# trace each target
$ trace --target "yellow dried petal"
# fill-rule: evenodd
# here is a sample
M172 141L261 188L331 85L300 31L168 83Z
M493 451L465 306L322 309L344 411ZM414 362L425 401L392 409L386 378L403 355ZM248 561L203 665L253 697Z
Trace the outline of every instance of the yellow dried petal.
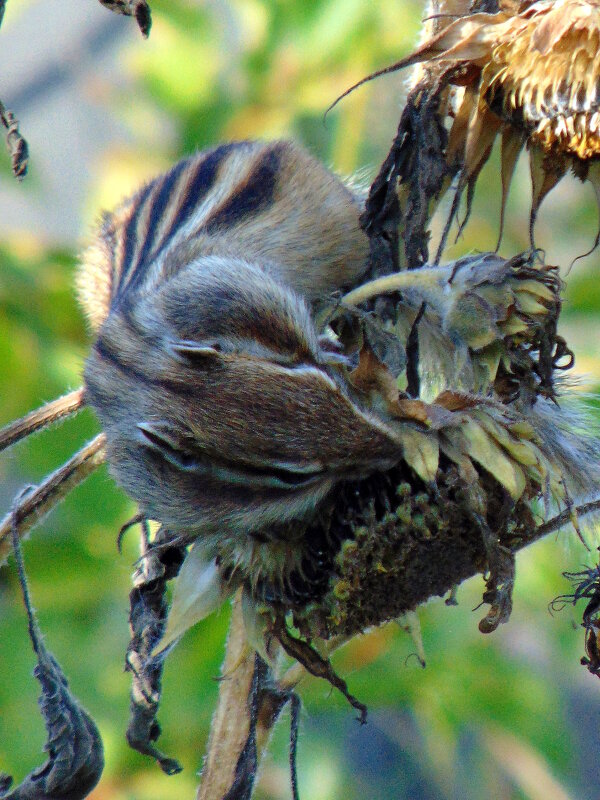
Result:
M406 426L402 431L403 457L408 464L424 482L431 483L435 482L439 463L439 444L437 434L433 433L424 433Z
M508 456L493 438L474 419L465 419L459 430L459 435L465 443L465 449L471 458L483 467L503 485L515 501L520 498L526 488L526 479L522 468Z
M512 314L507 321L497 323L504 336L513 336L521 333L525 333L528 329L528 324L517 316Z
M478 419L487 432L498 442L509 455L522 465L529 467L536 467L536 472L541 476L545 475L546 471L545 467L543 466L544 458L538 447L530 440L521 441L510 434L506 428L501 424L483 414L478 414Z
M548 313L548 309L541 303L535 300L534 296L527 292L518 293L519 310L522 312L531 316L540 315L545 315Z
M203 547L196 543L187 555L175 583L173 601L168 616L166 630L153 652L153 656L162 651L175 642L191 627L210 614L220 606L224 599L219 571L214 559L207 559Z
M486 379L480 378L481 386L477 387L477 391L484 393L485 389L483 383L490 384L494 382L496 378L502 354L502 347L499 343L495 343L480 350L474 357L475 362L483 371L485 369Z
M531 424L524 420L519 420L508 424L509 429L513 434L521 439L533 440L537 440L537 436L535 430Z
M550 288L540 281L537 281L533 279L526 279L524 280L514 280L512 283L513 290L518 294L522 292L526 292L553 303L556 299L555 293Z
M466 485L471 485L477 483L479 476L473 464L465 453L461 443L458 437L454 437L455 441L450 441L447 432L441 432L440 439L440 448L442 453L455 464L458 466L460 475Z

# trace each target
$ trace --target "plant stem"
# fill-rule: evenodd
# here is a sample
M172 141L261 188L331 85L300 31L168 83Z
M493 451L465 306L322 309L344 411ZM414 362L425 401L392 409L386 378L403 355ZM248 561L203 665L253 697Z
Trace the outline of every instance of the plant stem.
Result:
M246 743L250 725L250 706L248 699L251 692L255 664L254 654L247 642L241 607L241 595L239 591L233 602L232 616L226 646L226 652L222 670L217 707L212 718L208 749L196 800L223 800L234 782L235 770L241 753Z

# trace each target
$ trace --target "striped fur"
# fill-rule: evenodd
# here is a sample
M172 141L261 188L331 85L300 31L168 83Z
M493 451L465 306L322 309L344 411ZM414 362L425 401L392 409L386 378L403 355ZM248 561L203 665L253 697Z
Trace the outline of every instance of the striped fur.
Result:
M358 225L359 204L357 198L333 175L296 145L288 142L263 143L241 142L222 145L188 158L146 185L112 214L106 216L95 239L85 254L78 281L80 298L95 331L100 327L112 305L121 304L130 294L152 292L192 260L210 254L241 257L282 278L286 284L311 300L353 283L364 270L368 244Z
M260 550L268 563L270 528L309 516L337 482L390 466L400 460L402 448L396 433L352 398L338 373L335 353L323 347L313 320L312 304L336 290L355 283L366 268L368 243L359 225L360 200L325 168L292 143L241 143L225 145L189 158L148 184L105 220L83 263L80 281L82 299L97 336L85 369L86 395L99 417L107 438L107 457L116 479L139 504L143 514L189 540L200 536L213 555L227 553L227 562L250 569Z

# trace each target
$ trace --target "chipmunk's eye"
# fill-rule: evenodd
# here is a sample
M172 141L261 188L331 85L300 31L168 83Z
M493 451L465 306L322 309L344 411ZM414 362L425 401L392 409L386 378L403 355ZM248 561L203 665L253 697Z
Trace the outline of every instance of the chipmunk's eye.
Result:
M150 423L139 423L137 427L142 436L142 443L149 449L180 470L193 471L199 468L198 460L191 452L187 451L181 447L181 443L167 433L164 429Z
M178 356L182 357L197 364L203 360L207 363L216 361L220 357L221 349L218 342L205 342L179 341L172 344L170 349Z

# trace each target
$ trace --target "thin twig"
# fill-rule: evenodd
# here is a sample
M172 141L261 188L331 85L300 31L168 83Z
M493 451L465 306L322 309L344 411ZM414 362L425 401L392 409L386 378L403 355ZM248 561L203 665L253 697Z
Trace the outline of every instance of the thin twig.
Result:
M81 387L76 390L56 399L33 411L21 418L4 426L0 431L0 451L4 450L22 439L41 429L75 413L84 405L85 388Z
M600 498L599 498L577 506L572 506L541 525L536 529L536 533L541 537L558 530L565 525L572 521L574 513L578 516L584 516L588 514L600 511Z
M106 458L105 445L106 435L102 432L89 442L68 461L51 474L38 486L19 502L18 506L0 522L0 564L4 561L10 549L10 537L12 528L13 512L17 516L19 535L22 539L35 523L41 520L66 494L94 471Z

